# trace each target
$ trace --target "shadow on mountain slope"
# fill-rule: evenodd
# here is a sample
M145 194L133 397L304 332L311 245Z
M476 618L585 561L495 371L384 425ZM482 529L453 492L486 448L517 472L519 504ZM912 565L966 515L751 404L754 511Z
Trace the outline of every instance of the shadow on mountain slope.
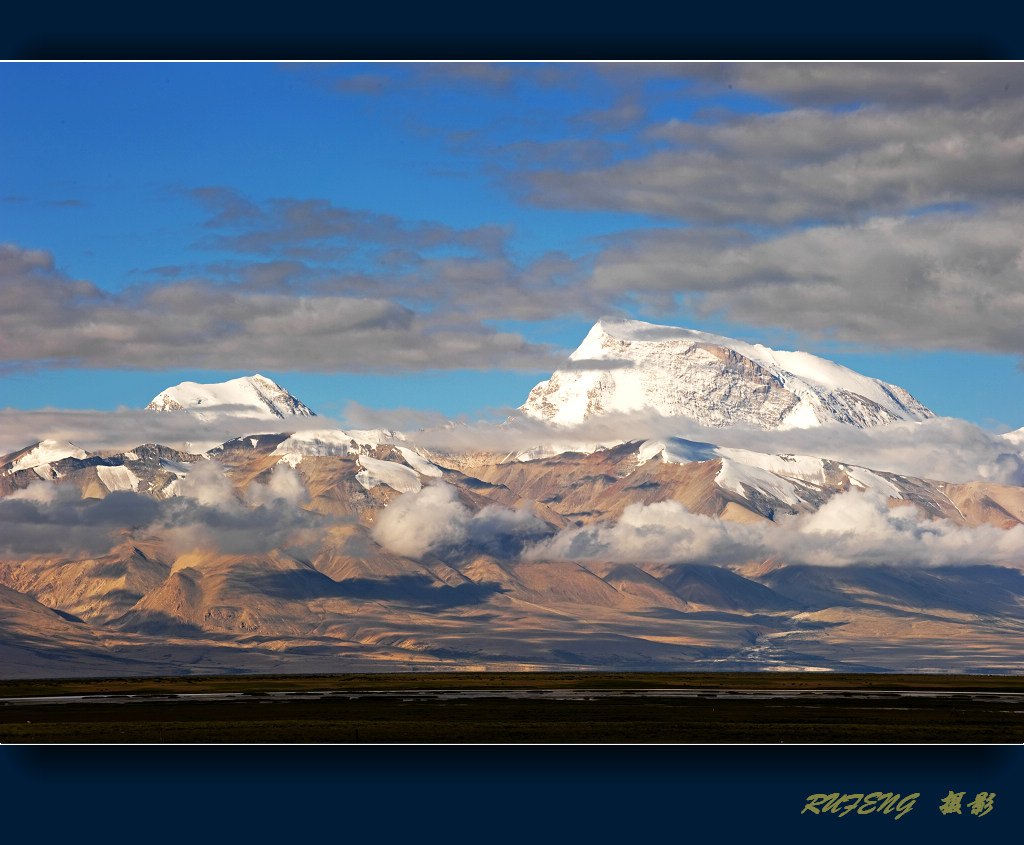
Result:
M1024 572L1014 568L986 565L938 567L934 568L855 565L839 567L821 567L794 565L765 574L761 579L774 590L797 601L810 611L835 606L855 607L878 604L880 598L885 605L895 603L914 608L931 608L964 613L1001 614L1024 619Z
M712 565L682 564L657 572L658 580L678 596L691 604L736 611L749 611L770 610L781 611L798 609L798 602L780 590L776 590L774 583L768 586L751 580L722 567Z
M497 593L504 592L504 588L496 582L467 582L456 585L439 584L427 575L410 574L381 579L355 578L335 581L317 571L301 569L283 572L260 573L246 580L254 591L271 598L307 601L322 598L341 598L396 602L415 605L423 609L446 609L480 603Z

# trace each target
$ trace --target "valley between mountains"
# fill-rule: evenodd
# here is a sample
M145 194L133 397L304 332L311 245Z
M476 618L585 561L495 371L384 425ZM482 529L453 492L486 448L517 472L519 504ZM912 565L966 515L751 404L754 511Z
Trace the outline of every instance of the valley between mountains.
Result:
M1020 673L1024 667L1024 435L998 436L938 417L905 390L802 352L782 352L713 335L631 321L602 320L567 361L504 423L407 432L340 430L267 377L255 375L212 386L189 382L164 390L148 407L153 418L183 420L189 441L102 449L47 437L0 458L0 675L5 678L448 670L783 671ZM228 429L232 436L200 449L196 445Z

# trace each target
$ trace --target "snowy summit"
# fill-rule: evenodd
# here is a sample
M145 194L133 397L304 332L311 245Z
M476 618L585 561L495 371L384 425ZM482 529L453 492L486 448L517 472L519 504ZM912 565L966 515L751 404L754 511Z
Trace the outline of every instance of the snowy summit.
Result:
M146 409L160 412L185 410L195 413L200 419L209 420L220 417L258 417L283 419L292 416L315 416L314 412L278 384L262 375L257 374L214 384L201 384L187 381L163 391L150 402Z
M664 416L683 416L706 426L755 425L764 429L808 428L836 422L862 428L903 420L922 420L935 415L902 388L863 375L828 360L800 351L779 351L712 334L637 321L604 318L594 326L566 365L534 388L520 410L531 417L566 425L577 424L592 416L612 412L654 412Z

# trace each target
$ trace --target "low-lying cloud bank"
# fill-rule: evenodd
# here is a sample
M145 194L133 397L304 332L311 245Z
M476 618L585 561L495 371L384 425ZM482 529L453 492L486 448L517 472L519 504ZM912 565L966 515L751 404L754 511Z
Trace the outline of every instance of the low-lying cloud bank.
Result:
M675 501L627 507L618 521L556 531L528 506L513 509L493 504L475 511L460 498L457 489L437 479L416 492L399 496L376 517L373 540L392 552L415 560L431 554L453 562L480 553L507 559L605 561L651 564L695 563L734 566L774 559L784 564L945 566L950 565L1002 565L1024 567L1024 524L1007 529L986 525L970 528L942 519L930 519L912 506L890 507L885 492L853 490L835 496L815 513L782 518L778 523L739 524L694 514ZM113 492L104 499L83 499L76 487L41 481L0 500L0 553L7 557L104 555L128 535L161 537L175 554L206 548L231 555L268 553L276 549L304 556L313 555L336 520L304 509L309 495L295 469L279 464L265 481L253 482L239 494L216 461L199 461L178 484L177 495L162 501L128 491Z
M859 565L910 565L915 566L984 565L1024 566L1024 525L1007 530L987 525L969 528L944 519L930 519L912 506L890 508L885 493L853 490L836 496L813 514L794 516L776 523L739 524L695 514L676 501L627 507L618 521L567 529L546 537L545 525L528 511L489 506L474 514L459 501L453 488L437 482L416 493L401 495L382 513L374 530L374 539L393 552L415 559L429 553L441 556L474 552L537 560L592 560L644 564L698 563L732 566L777 559L782 563L826 566Z
M226 554L259 554L281 549L308 555L323 541L326 519L300 507L309 497L297 473L287 465L276 466L266 484L252 482L245 491L245 501L241 500L220 466L212 461L201 461L178 483L177 495L161 500L128 491L113 491L103 499L83 498L75 486L41 481L0 500L0 554L15 558L39 555L92 556L107 554L129 532L142 536L153 535L167 541L175 554L197 549L211 549Z
M378 517L373 530L374 540L397 554L417 559L429 553L441 556L483 553L512 558L519 554L527 544L549 534L548 526L527 508L513 510L496 505L486 506L475 513L459 501L456 490L443 482L437 481L414 493L406 493L391 503Z
M37 410L21 410L10 408L0 410L0 455L11 453L46 439L71 442L91 452L112 452L125 450L147 443L154 443L197 454L219 445L237 436L301 431L327 428L336 423L325 417L291 417L286 420L269 419L265 417L239 415L212 421L202 421L190 412L157 412L123 407L113 411L106 411L45 408Z
M979 480L1015 486L1024 485L1024 450L1014 441L956 418L935 418L920 422L899 422L863 430L837 424L782 432L738 426L727 429L707 428L687 419L637 413L611 414L569 427L557 427L538 420L515 416L502 425L484 421L443 423L439 414L402 419L430 426L417 431L406 431L407 443L442 452L475 452L554 454L560 451L593 449L629 441L675 437L771 454L811 455L882 471L958 483ZM340 424L325 417L295 417L284 421L239 417L216 423L199 421L189 413L162 413L122 408L114 412L48 409L32 411L0 410L0 454L7 454L46 439L69 441L95 453L125 450L146 443L157 443L199 454L237 436L322 429ZM361 428L393 429L400 420L391 412L360 408L358 419Z
M958 483L979 480L1015 486L1024 485L1024 452L1014 441L956 418L935 418L920 422L901 422L861 430L850 426L828 425L817 428L782 431L767 431L752 427L708 428L686 419L638 413L634 414L609 414L574 426L556 427L535 419L517 418L499 426L489 423L460 424L424 430L408 436L417 444L440 451L488 451L506 456L511 453L551 454L576 449L594 449L637 440L676 438L771 454L806 455L835 460L880 471Z
M988 564L1024 567L1024 525L1007 530L987 525L974 528L961 527L949 520L931 520L913 507L888 508L885 494L853 490L833 498L814 514L792 517L777 524L738 524L694 514L677 502L664 502L646 506L637 504L627 507L618 522L565 530L548 540L533 545L524 553L531 559L596 560L641 563L690 563L738 565L776 558L785 564L836 566L858 564L932 566Z

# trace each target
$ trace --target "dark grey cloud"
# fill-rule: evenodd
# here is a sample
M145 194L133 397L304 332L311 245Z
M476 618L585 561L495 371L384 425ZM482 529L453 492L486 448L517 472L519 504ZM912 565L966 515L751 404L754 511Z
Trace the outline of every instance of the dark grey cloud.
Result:
M648 109L642 98L636 95L624 97L610 107L582 113L572 117L573 122L583 127L591 126L599 130L612 131L620 131L643 123L648 115Z
M104 499L82 499L77 489L70 485L58 486L45 482L38 482L46 490L36 491L29 488L28 495L0 498L0 552L13 556L86 554L98 555L107 553L117 541L120 532L126 530L145 530L159 518L160 506L156 500L127 492L114 492Z
M622 233L595 258L592 288L607 298L672 309L679 294L688 313L792 330L811 340L827 338L877 346L1024 353L1021 233L1024 229L1024 65L1017 63L755 63L701 64L669 63L602 66L599 71L625 91L639 91L653 79L677 81L681 117L649 122L611 162L573 162L568 154L550 163L540 158L506 173L523 197L546 207L642 212L680 221L686 226ZM692 105L729 94L760 95L773 104L763 113L692 110ZM658 113L671 113L672 99L666 99Z
M837 113L802 110L731 120L709 126L676 120L650 130L651 139L662 143L611 164L577 167L564 163L557 167L534 167L524 176L528 199L546 207L633 211L702 224L750 222L777 226L825 221L854 222L874 214L900 213L945 203L973 203L1017 198L1024 186L1024 98L995 110L984 108L961 111L930 109L896 114L871 106L852 112Z
M195 279L140 286L116 294L102 292L89 282L73 280L56 270L51 255L6 244L0 251L0 361L8 370L52 366L153 369L179 368L338 372L383 372L502 367L513 369L545 369L559 359L549 345L530 343L517 333L497 331L481 323L481 319L514 317L518 311L536 314L545 297L524 291L504 310L501 291L495 289L496 278L505 278L508 268L442 262L431 266L424 277L426 288L445 289L444 299L462 300L458 308L438 308L446 300L426 300L428 308L420 314L390 299L319 291L307 294L271 292Z
M559 370L566 372L581 372L610 371L633 367L637 363L627 359L606 358L596 359L577 358L577 359L568 360L559 366Z
M200 246L245 254L276 255L291 257L335 258L347 250L366 245L409 248L419 250L441 247L459 247L483 254L500 253L508 233L503 227L490 225L461 229L430 221L406 221L396 216L335 206L331 201L324 199L277 198L256 203L230 187L213 186L194 189L191 193L212 215L204 225L215 232L201 242Z
M229 509L199 504L193 499L175 498L162 501L159 534L179 553L196 549L214 549L224 554L239 555L265 554L277 550L285 550L293 554L310 555L324 537L321 530L326 520L320 515L309 511L272 504L246 508Z
M1024 206L1013 204L971 212L946 211L925 215L872 219L856 226L820 226L759 239L737 232L691 230L638 232L605 250L597 260L592 282L599 290L634 293L645 290L685 294L688 307L700 315L722 314L735 321L786 328L813 339L829 338L878 346L965 350L1024 354L1024 210Z
M940 203L977 203L1018 198L1024 183L1024 65L1017 63L628 63L582 67L607 81L609 106L562 117L562 136L489 150L510 191L541 207L639 212L706 226L738 223L777 226L826 222L859 222L870 216L921 210ZM566 88L577 84L581 68L573 68L562 83ZM764 98L763 114L749 109L750 97ZM747 97L741 111L729 111L734 96ZM614 144L592 129L618 130Z
M629 62L592 65L607 81L628 90L637 90L652 80L678 81L686 94L698 98L714 97L728 92L755 93L779 104L795 106L833 107L854 107L867 101L900 108L927 105L959 107L1002 102L1020 97L1024 91L1024 70L1019 62L752 62ZM551 72L565 71L564 66L554 65Z
M1017 100L1024 94L1024 65L1018 62L893 62L771 63L751 62L697 67L704 77L779 99L789 103L828 106L851 106L868 100L902 108L931 104L959 108Z

